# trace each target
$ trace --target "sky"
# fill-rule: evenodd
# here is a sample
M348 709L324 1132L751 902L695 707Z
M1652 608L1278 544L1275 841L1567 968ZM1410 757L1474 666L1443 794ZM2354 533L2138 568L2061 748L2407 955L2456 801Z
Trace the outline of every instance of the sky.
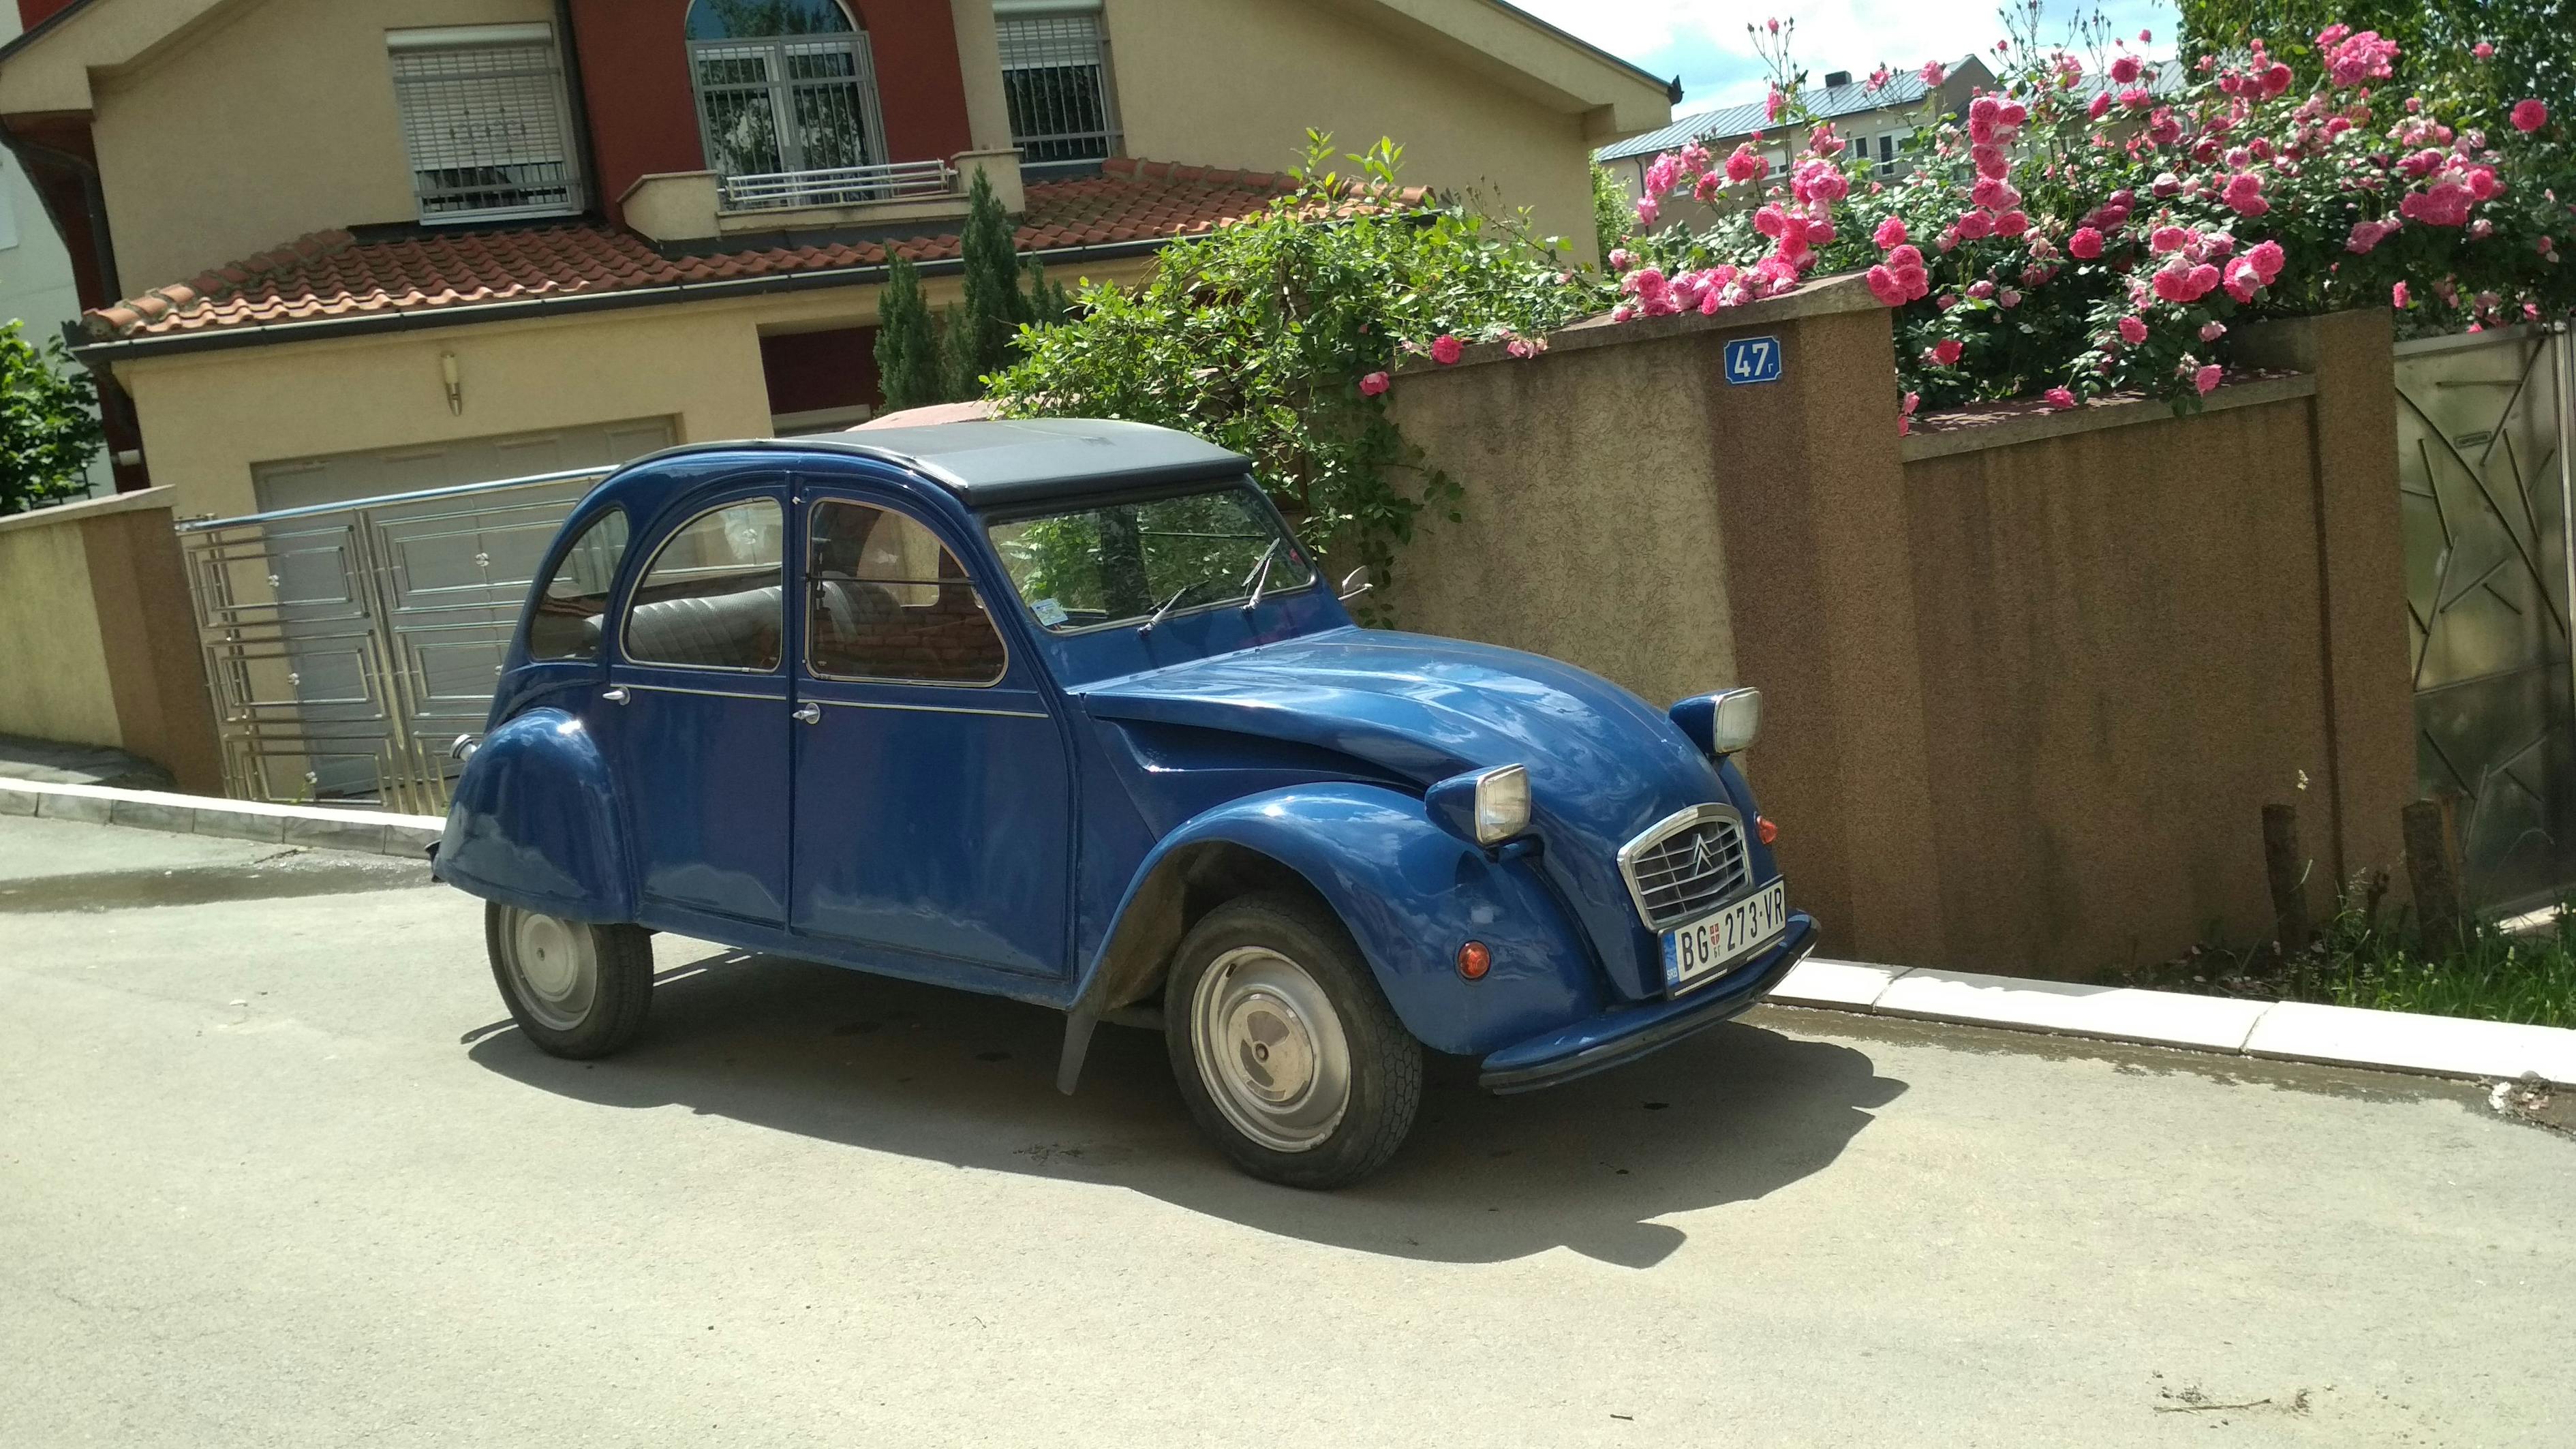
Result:
M1512 0L1519 8L1660 76L1680 75L1686 96L1677 113L1754 100L1764 95L1765 73L1745 33L1745 26L1775 17L1796 20L1794 54L1815 85L1833 69L1864 75L1881 63L1911 69L1932 58L1949 62L1972 50L1985 52L2006 34L1994 0L1812 0L1802 7L1789 0ZM2042 38L2058 41L2078 15L2098 9L2131 44L2142 27L2154 33L2147 54L2170 55L2176 21L2172 0L2042 0Z

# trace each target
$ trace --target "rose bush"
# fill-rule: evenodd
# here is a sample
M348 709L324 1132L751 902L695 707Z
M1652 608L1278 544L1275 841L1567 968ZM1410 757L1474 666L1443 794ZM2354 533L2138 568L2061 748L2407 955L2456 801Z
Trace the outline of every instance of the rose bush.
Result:
M2041 394L2060 407L2112 391L2162 395L2184 410L2221 381L2240 320L2378 305L2399 307L2411 332L2559 317L2576 308L2576 276L2562 261L2576 227L2576 158L2564 119L2537 96L2497 102L2488 87L2438 81L2402 96L2385 90L2399 47L2376 33L2331 25L2286 61L2257 37L2235 52L2202 57L2181 87L2155 94L2145 65L2122 47L2085 59L2031 43L2036 11L2026 9L1997 53L2005 79L1958 117L1926 117L1910 148L1911 175L1881 184L1826 124L1798 111L1798 72L1773 50L1775 110L1805 145L1778 175L1750 142L1722 158L1695 144L1661 156L1648 168L1638 214L1649 224L1676 194L1719 206L1714 225L1646 232L1612 259L1620 274L1619 318L1722 309L1787 290L1810 276L1856 270L1896 318L1900 429L1918 406Z

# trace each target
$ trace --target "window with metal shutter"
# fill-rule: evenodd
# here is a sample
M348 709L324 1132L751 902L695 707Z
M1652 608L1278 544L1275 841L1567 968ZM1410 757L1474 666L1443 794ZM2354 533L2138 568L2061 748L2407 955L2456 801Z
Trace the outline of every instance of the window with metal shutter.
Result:
M1084 165L1117 153L1119 136L1103 34L1098 13L1001 14L996 17L999 49L1014 146L1020 151L1024 170Z
M421 220L426 222L491 220L579 212L584 202L561 73L550 27L521 25L388 33L395 89Z

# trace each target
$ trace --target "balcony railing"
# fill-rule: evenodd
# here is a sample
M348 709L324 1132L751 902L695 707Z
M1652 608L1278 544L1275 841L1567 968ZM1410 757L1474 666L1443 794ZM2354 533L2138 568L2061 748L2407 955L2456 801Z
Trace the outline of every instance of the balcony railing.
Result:
M956 173L946 161L930 160L889 164L732 176L723 179L722 204L726 212L746 212L854 204L956 193Z

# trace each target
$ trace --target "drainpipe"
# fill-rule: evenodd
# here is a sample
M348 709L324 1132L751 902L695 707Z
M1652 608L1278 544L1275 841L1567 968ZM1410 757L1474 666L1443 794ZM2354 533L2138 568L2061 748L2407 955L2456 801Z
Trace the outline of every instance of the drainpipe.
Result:
M579 43L570 0L554 0L564 78L587 198L583 213L607 219L608 200L596 160L595 144L584 82Z
M67 169L80 179L97 283L103 297L79 299L84 307L105 307L120 299L122 292L101 180L96 165L86 157L36 142L19 134L0 116L0 141L32 178L37 168L30 162L40 160L52 168ZM116 492L124 493L150 486L149 474L141 457L139 425L129 399L108 368L94 367L92 371ZM34 187L59 239L68 233L46 187ZM133 443L132 464L122 460L119 440ZM76 345L82 339L74 335L66 340Z

